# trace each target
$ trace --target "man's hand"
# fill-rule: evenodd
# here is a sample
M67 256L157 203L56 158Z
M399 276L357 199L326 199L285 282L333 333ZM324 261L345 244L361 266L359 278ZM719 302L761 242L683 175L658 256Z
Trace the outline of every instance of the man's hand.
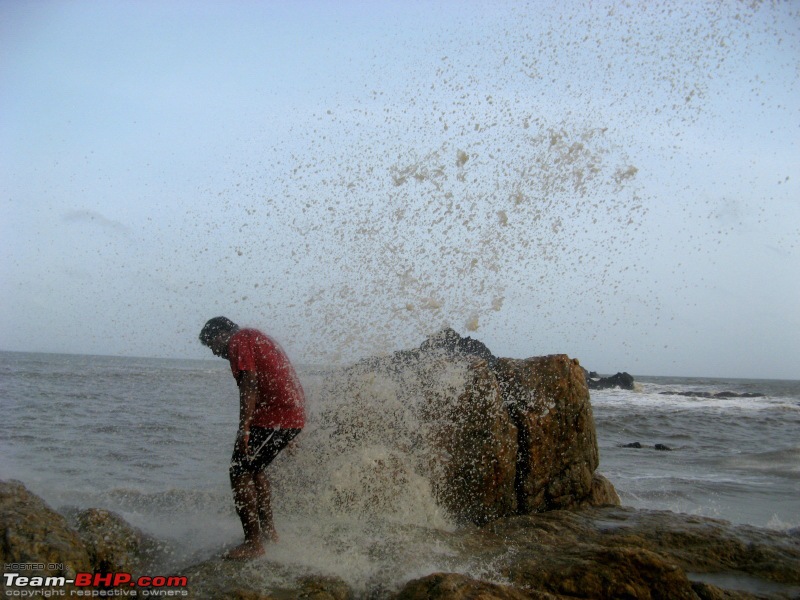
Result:
M250 431L244 431L240 429L237 434L235 445L235 451L245 455L249 455L250 451L249 445L249 441Z
M239 430L236 443L238 448L247 455L249 452L249 441L250 425L255 411L255 407L258 399L258 388L257 377L254 372L242 371L237 380L239 386L240 398L240 415Z
M293 439L282 451L282 453L288 456L294 456L297 451L297 439Z

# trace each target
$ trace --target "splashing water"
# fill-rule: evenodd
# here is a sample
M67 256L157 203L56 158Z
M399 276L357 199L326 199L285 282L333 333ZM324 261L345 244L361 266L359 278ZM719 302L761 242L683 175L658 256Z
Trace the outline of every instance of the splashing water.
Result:
M682 154L699 127L724 112L723 91L713 80L733 81L740 76L741 58L766 49L773 33L785 43L798 37L781 24L780 10L757 4L694 5L601 3L588 8L513 4L484 15L479 29L466 11L424 44L450 49L400 73L387 55L361 65L365 90L331 97L323 110L287 118L288 129L273 146L253 144L254 165L233 167L210 212L220 214L231 249L222 259L225 295L237 297L252 320L278 321L290 346L295 332L310 331L325 344L298 341L307 360L329 363L403 347L444 326L504 337L497 331L522 331L556 350L606 331L602 320L626 320L620 299L658 325L665 293L646 270L659 252L657 238L647 236L669 205L658 198L675 182L654 180L665 165L680 173ZM699 197L678 235L692 239L709 203ZM571 321L562 323L563 298L570 298ZM518 340L516 352L528 352Z

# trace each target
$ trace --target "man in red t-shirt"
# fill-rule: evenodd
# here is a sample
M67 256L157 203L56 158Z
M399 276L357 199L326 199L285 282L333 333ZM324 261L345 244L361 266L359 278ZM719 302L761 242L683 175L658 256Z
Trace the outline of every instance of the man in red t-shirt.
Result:
M270 485L265 473L265 467L299 434L305 423L304 393L293 367L280 346L268 336L255 329L243 329L225 317L215 317L207 322L200 333L200 341L216 355L229 360L232 372L239 388L240 404L239 427L231 461L230 474L236 509L243 526L245 542L227 553L226 558L247 559L264 554L262 535L277 542L271 506Z

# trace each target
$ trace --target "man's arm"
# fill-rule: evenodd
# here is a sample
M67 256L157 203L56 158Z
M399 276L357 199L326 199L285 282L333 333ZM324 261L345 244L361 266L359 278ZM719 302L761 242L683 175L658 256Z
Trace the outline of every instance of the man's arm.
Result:
M249 371L242 371L238 380L239 391L240 395L240 415L239 430L237 436L237 442L241 441L245 452L248 450L250 427L255 410L258 394L257 377L255 372Z

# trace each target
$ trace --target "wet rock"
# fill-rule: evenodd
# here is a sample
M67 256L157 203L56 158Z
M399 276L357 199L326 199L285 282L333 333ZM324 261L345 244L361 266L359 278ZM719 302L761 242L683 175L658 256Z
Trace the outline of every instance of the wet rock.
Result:
M504 401L496 378L485 361L477 360L470 364L465 388L456 403L445 403L430 416L443 424L435 429L435 444L441 451L439 468L431 470L438 474L432 482L437 502L460 521L482 524L497 518L514 514L517 509L515 482L517 463L517 429L504 405Z
M588 389L580 365L565 355L552 355L521 360L504 358L498 359L494 368L504 400L512 420L518 429L518 443L516 484L518 512L524 514L578 505L591 494L593 474L599 463L599 453Z
M457 332L450 328L446 328L431 336L420 345L420 351L424 353L429 353L432 351L444 351L452 355L472 356L484 359L491 367L497 359L483 342L470 337L461 337Z
M728 391L718 392L717 393L697 391L661 391L659 395L666 395L714 399L715 398L721 399L736 398L759 398L764 397L764 394L758 393L737 393Z
M622 503L612 483L607 478L595 472L592 478L592 483L589 495L581 502L581 506L605 506L609 505L614 506L618 506Z
M42 566L37 569L23 571L25 576L63 576L71 579L76 572L91 570L90 556L76 532L70 528L65 518L47 506L43 500L28 490L20 481L0 481L0 527L2 531L2 539L0 543L0 561L5 565L16 563L34 563ZM4 572L19 572L12 568Z
M229 561L217 557L200 563L183 570L179 575L187 577L189 597L200 600L210 599L219 600L265 600L279 598L283 600L298 600L302 599L323 600L349 600L354 597L352 589L343 581L335 577L316 575L304 575L299 577L285 566L262 558L251 561Z
M123 572L142 573L148 569L157 558L160 548L159 544L155 539L129 524L119 515L107 510L92 508L80 512L75 515L76 527L82 541L89 554L94 571L103 573L110 572Z
M330 398L347 397L349 401L341 405L333 403L322 419L332 427L333 437L326 445L344 458L341 468L366 470L342 479L352 483L344 489L321 490L324 497L331 497L342 510L368 515L383 506L382 514L391 514L404 492L382 493L396 484L404 488L419 475L429 483L436 500L458 522L471 522L479 525L504 516L599 503L617 502L610 482L592 479L600 460L589 395L580 365L565 355L519 359L497 358L492 364L475 354L441 352L442 348L459 347L454 332L445 332L443 346L438 342L422 343L425 350L404 355L403 369L398 369L395 357L361 362L329 379ZM407 456L408 448L414 449L414 458L399 462L407 466L399 469L393 462L369 462L365 457L374 456L376 447L390 448L397 457ZM395 427L398 421L414 422L413 427ZM421 467L416 473L407 471L414 462Z
M460 544L477 564L493 564L496 570L490 581L482 581L460 575L440 573L409 582L396 598L516 598L520 597L560 599L590 598L599 600L620 598L711 599L793 598L800 594L800 546L787 534L748 527L737 527L723 521L659 511L646 511L611 506L599 508L551 512L500 519L478 530L461 533Z
M449 573L437 573L407 583L399 593L394 596L394 600L470 600L474 599L487 600L528 600L532 598L539 598L543 600L554 597L548 594L534 595L522 592L511 587L477 580L464 575Z
M553 600L639 598L713 599L800 598L800 542L795 534L734 525L724 521L669 512L605 506L499 518L481 528L467 527L447 534L448 545L458 564L480 565L484 580L451 573L436 573L399 585L379 580L370 581L370 589L359 591L359 597L434 598L481 598L503 600L534 598ZM264 558L248 562L226 561L215 557L174 574L187 577L189 598L232 600L294 599L345 600L356 596L351 586L339 578L310 573ZM17 482L0 483L0 509L6 534L3 539L4 560L41 561L44 553L20 553L21 544L7 545L32 517L68 543L47 540L46 560L66 564L72 554L81 552L80 541L59 516ZM83 555L82 561L74 570L89 570L88 555ZM26 539L34 539L42 533L35 525ZM112 518L110 522L128 532L132 529ZM8 555L8 548L16 548L17 554ZM126 535L117 538L124 547ZM94 517L105 513L88 511Z
M764 596L757 596L747 593L721 589L709 584L702 582L692 581L692 589L700 600L759 600Z
M728 522L661 511L647 511L616 507L604 507L569 511L558 511L498 520L486 526L472 547L480 549L482 561L495 561L501 576L517 589L550 593L558 597L581 598L701 598L795 597L800 591L800 545L788 534L749 527L732 526ZM747 589L724 589L698 580L699 573L711 580L723 582L732 578L712 577L717 574L746 574L749 581L764 581L772 593L757 592L753 597Z
M591 390L597 390L617 388L627 390L634 390L634 378L628 372L619 372L612 376L608 377L599 377L596 373L592 372L586 376L587 387Z
M440 519L479 523L515 513L516 430L503 403L495 376L484 361L475 357L435 354L411 358L402 369L396 369L391 361L363 362L329 377L324 394L331 399L319 418L327 427L314 439L306 439L305 444L318 444L319 452L331 452L333 456L327 477L310 484L294 483L306 490L315 488L313 495L334 512L364 518L385 518L394 514L427 514L422 506L435 503L445 509Z
M524 589L539 589L561 596L584 598L668 598L678 600L694 600L695 596L686 574L675 565L658 554L639 548L603 548L585 544L565 553L551 555L542 559L530 557L516 562L507 572L513 584Z
M422 360L429 360L444 356L452 358L477 358L485 361L492 367L497 359L483 342L470 337L463 337L451 328L445 328L423 341L418 348L397 351L387 356L368 357L359 361L356 366L378 369L398 370L415 364Z
M629 448L640 449L643 447L641 443L637 442L634 442L622 445L623 448Z
M619 447L626 448L638 449L647 448L651 448L648 446L644 446L639 442L631 442L633 443L624 444ZM652 448L659 451L670 451L673 449L661 443L656 443Z

